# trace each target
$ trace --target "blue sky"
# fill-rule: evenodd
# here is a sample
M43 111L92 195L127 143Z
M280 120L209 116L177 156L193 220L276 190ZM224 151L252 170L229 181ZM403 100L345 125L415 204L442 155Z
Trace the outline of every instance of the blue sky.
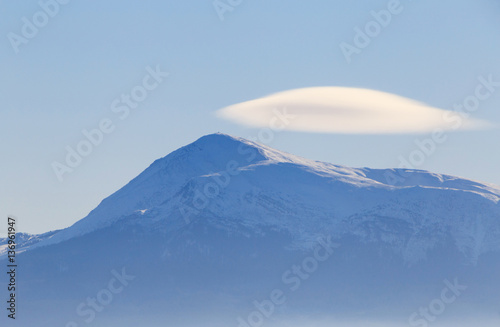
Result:
M68 226L82 218L102 200L132 179L153 161L205 134L221 132L244 137L256 136L260 129L244 127L217 117L214 113L223 107L291 89L316 86L340 86L373 89L406 97L448 110L473 94L481 77L500 81L500 44L500 4L493 0L400 1L401 12L348 63L340 48L342 42L353 44L356 26L362 28L373 19L371 12L386 9L391 1L282 1L244 0L220 19L211 1L108 1L101 3L72 0L60 7L16 53L9 40L9 32L22 36L23 16L30 21L42 9L37 1L1 1L3 16L0 22L0 64L1 134L0 216L16 215L22 231L37 233ZM380 168L397 167L401 156L406 157L416 149L415 139L425 139L428 135L345 135L285 131L277 133L269 146L309 158L351 166ZM447 139L417 168L500 184L499 129L450 132ZM67 146L74 147L83 139L82 129L95 129L106 118L112 119L115 127L72 172L59 181L50 165L55 161L64 162ZM157 67L169 73L125 119L120 120L110 107L113 101L142 83L148 67ZM500 87L487 98L470 117L500 124Z

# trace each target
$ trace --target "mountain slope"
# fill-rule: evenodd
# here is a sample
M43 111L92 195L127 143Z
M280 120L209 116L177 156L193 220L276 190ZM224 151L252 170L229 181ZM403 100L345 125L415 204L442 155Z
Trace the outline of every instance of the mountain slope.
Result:
M382 229L380 217L392 217L405 224L410 234L393 241L398 250L404 242L403 254L410 263L425 257L425 250L439 240L441 233L450 230L458 248L474 263L480 254L500 249L499 208L500 190L487 185L455 177L414 170L401 172L386 170L356 169L304 159L245 140L222 134L209 135L158 160L124 187L106 199L85 218L38 245L53 244L103 228L118 220L131 215L146 224L168 216L171 222L169 228L179 228L200 216L213 216L219 225L229 225L236 220L257 226L269 226L286 230L295 237L298 246L315 238L320 230L331 234L358 233L372 237L367 225ZM401 176L396 185L388 185L387 172ZM418 241L410 236L425 232ZM303 217L310 217L306 222Z
M164 321L185 326L232 326L255 310L254 301L268 298L271 291L278 289L285 291L287 299L267 321L275 323L289 317L341 317L345 319L397 319L396 325L408 324L407 319L412 312L433 299L443 289L443 280L464 280L469 288L455 306L446 309L447 314L477 316L494 313L500 300L500 285L497 272L500 267L500 188L455 177L414 170L396 170L356 169L300 158L256 143L222 134L206 136L156 161L136 178L105 200L86 217L72 226L25 248L19 259L23 261L21 304L30 314L22 323L29 327L35 320L38 326L52 326L73 321L78 325L125 326L148 322L151 326L163 325ZM123 269L135 277L105 310L97 311L91 322L85 321L92 316L75 310L90 297L96 296L105 284ZM324 261L316 260L316 266L308 274L296 272L294 267L306 264L328 242L332 252ZM399 177L393 186L387 176L395 174Z

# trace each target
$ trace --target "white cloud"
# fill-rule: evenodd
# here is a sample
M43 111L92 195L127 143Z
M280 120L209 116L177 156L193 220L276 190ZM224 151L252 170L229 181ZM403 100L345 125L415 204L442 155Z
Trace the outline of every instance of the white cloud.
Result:
M432 107L407 98L383 92L366 89L342 87L314 87L286 91L274 94L261 98L237 104L218 110L217 115L222 118L247 126L260 128L269 127L271 123L276 121L276 109L280 111L286 110L287 115L294 116L285 127L285 130L323 133L364 134L399 134L422 133L430 132L438 128L446 130L459 130L482 129L488 127L489 123L480 120L468 119L453 112Z

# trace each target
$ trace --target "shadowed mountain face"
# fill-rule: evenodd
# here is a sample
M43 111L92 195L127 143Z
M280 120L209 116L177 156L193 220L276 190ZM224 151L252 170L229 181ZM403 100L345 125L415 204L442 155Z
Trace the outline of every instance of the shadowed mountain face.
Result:
M202 326L300 326L330 324L340 321L345 327L354 322L383 321L388 326L416 326L437 325L455 317L498 319L500 307L500 189L473 181L421 171L356 169L304 159L245 140L221 134L206 136L158 160L124 187L106 199L86 217L67 229L44 235L27 243L19 257L19 319L16 326Z

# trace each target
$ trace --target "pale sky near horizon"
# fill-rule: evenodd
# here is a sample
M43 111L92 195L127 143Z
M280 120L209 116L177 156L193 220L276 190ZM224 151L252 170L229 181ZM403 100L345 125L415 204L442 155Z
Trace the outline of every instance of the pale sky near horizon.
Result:
M203 135L218 132L244 137L255 137L260 130L218 118L215 112L224 107L292 89L323 86L335 86L374 89L418 101L440 109L450 110L475 94L481 78L500 82L500 32L500 2L492 0L400 1L398 13L370 39L370 43L346 60L340 46L344 42L354 46L355 27L363 29L375 19L370 12L388 8L394 0L378 1L284 1L244 0L220 19L212 0L176 1L147 1L113 0L102 3L69 0L45 21L38 1L13 2L0 0L2 15L0 22L0 84L1 114L0 235L5 235L7 214L16 215L21 231L39 233L68 226L87 215L100 201L120 188L159 158ZM430 134L406 135L355 135L285 131L276 133L269 146L304 157L355 167L390 168L399 166L401 157L406 158L418 148L414 141L428 138ZM473 179L500 185L500 129L450 131L445 141L416 168ZM114 128L61 183L50 165L55 161L64 163L67 145L74 148L84 137L81 130L97 128L105 118L112 120ZM500 86L494 86L489 95L480 100L471 117L500 125ZM156 67L169 75L148 78L146 84L150 89L142 102L126 116L113 102L143 83ZM29 33L16 52L11 43L13 33L23 38L23 33ZM22 26L38 18L38 32Z

